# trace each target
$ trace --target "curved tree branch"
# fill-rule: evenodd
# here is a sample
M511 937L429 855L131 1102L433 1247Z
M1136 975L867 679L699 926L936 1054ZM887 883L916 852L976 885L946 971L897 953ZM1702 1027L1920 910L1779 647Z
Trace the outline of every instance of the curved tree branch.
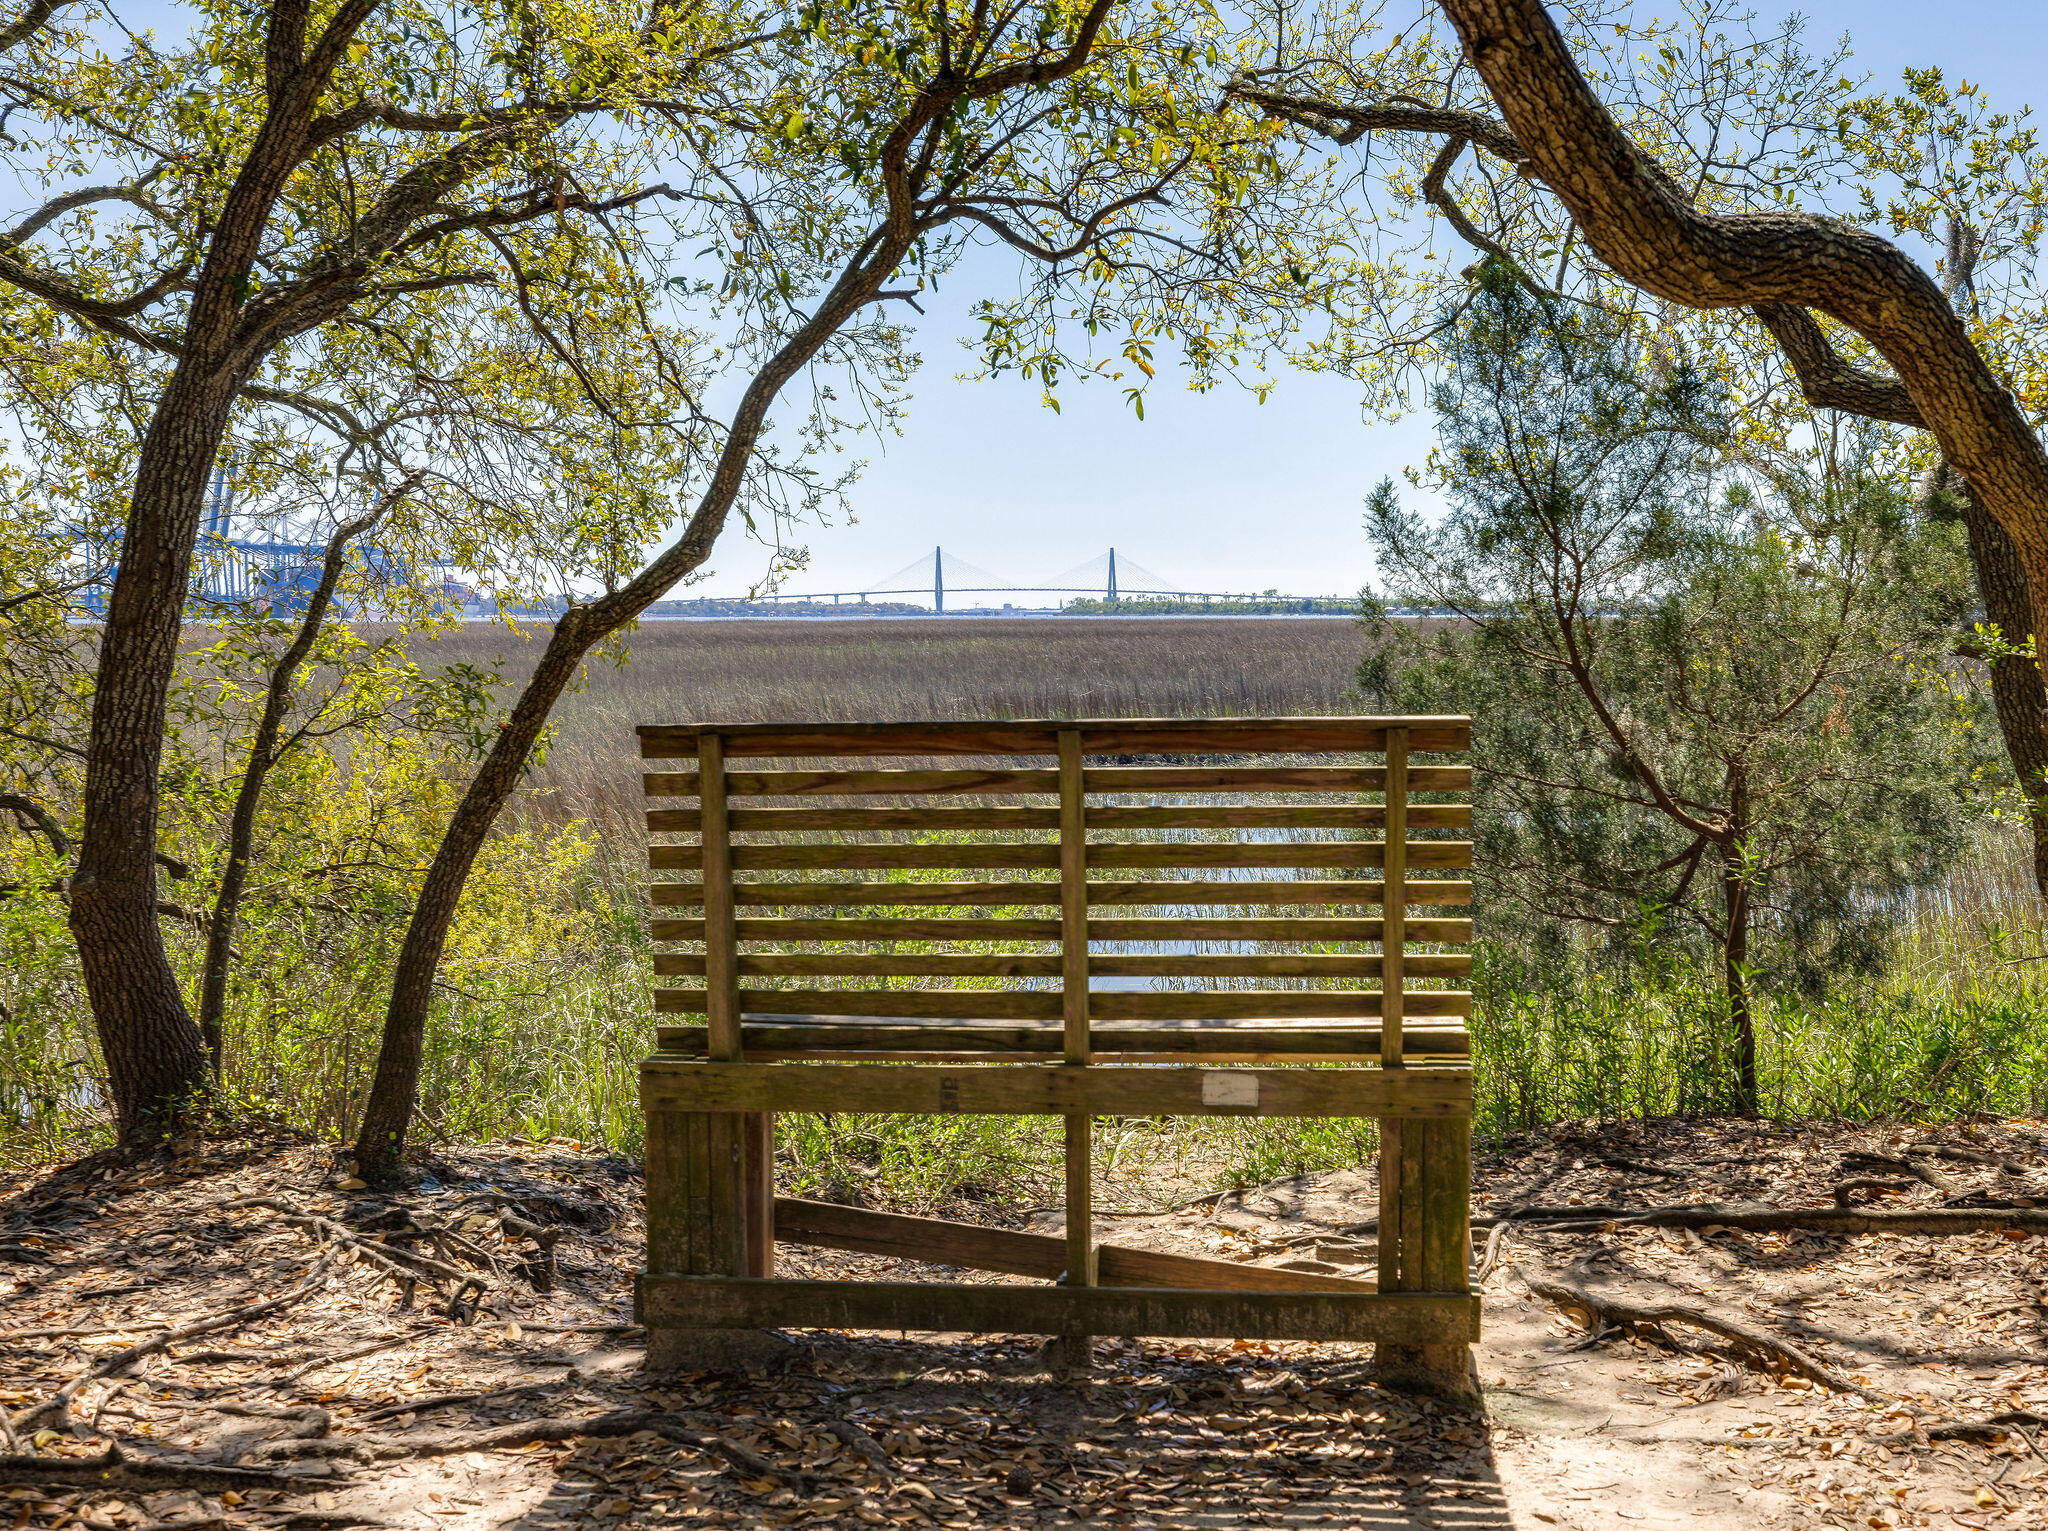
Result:
M1622 278L1657 296L1694 308L1785 306L1816 309L1864 336L1886 360L1924 424L2012 539L2028 572L2035 632L2048 629L2048 456L2013 394L1996 378L1936 282L1898 247L1870 232L1827 218L1788 212L1712 215L1693 207L1655 161L1626 135L1588 85L1540 0L1439 0L1526 156L1521 169L1544 183L1572 213L1594 253Z

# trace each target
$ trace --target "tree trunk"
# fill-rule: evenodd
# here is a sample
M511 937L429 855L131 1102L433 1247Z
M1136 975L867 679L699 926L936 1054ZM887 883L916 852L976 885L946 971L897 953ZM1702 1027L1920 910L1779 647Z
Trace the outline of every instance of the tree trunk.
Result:
M158 922L155 862L161 756L170 681L175 669L191 565L207 484L237 386L234 376L187 366L172 377L142 446L127 526L102 634L91 725L78 867L70 886L70 916L124 1145L145 1143L190 1100L208 1091L211 1077L206 1051L169 963Z
M1721 845L1724 913L1723 946L1724 981L1734 1053L1736 1091L1734 1105L1740 1115L1755 1116L1759 1109L1756 1036L1748 972L1750 951L1751 891L1744 861L1747 824L1747 786L1740 768L1730 767L1727 780L1731 834Z
M716 469L683 534L627 585L586 605L571 607L555 625L547 648L450 821L419 894L396 967L377 1065L355 1146L360 1175L387 1184L398 1177L408 1129L415 1107L425 1031L438 969L467 877L496 819L513 792L550 713L591 647L627 624L707 559L742 486L770 406L782 388L855 313L872 301L913 241L909 220L893 220L873 251L847 267L816 311L764 365L741 398Z
M2048 691L2037 659L2022 653L1999 653L1990 662L1991 689L1997 718L2018 785L2026 801L2033 838L2033 871L2037 892L2048 898ZM1965 483L1961 509L1987 620L1998 627L2004 644L2023 647L2034 632L2026 571L2004 526L1976 504Z

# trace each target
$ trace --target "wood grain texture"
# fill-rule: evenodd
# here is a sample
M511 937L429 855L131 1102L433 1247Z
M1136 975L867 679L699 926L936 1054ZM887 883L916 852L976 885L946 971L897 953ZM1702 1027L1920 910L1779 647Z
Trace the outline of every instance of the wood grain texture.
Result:
M704 913L706 1007L710 1027L712 1056L728 1061L739 1059L740 1048L734 900L730 845L725 821L726 805L723 747L718 734L699 735L699 770L703 793L701 800L702 842L698 850L702 874L698 892Z
M643 1108L694 1111L867 1111L916 1114L1139 1115L1162 1114L1259 1116L1426 1117L1470 1116L1472 1103L1471 1073L1468 1068L1346 1069L1252 1068L1230 1070L1256 1083L1256 1105L1205 1104L1204 1078L1218 1071L1200 1067L1068 1066L1062 1063L1006 1066L700 1063L656 1055L643 1062L639 1082Z
M1406 728L1388 728L1385 749L1387 782L1384 798L1386 821L1382 955L1382 1067L1394 1068L1402 1065L1402 1039L1407 868L1413 848L1406 843L1409 739Z
M644 1275L636 1283L635 1318L650 1328L734 1329L819 1327L892 1331L1057 1334L1074 1332L1157 1337L1460 1344L1478 1337L1478 1299L1474 1296L1371 1292L1211 1291L1100 1286L1084 1287L811 1281Z
M728 824L734 834L832 831L859 834L910 831L944 832L1057 830L1060 821L1057 809L992 805L966 806L809 808L801 807L741 807L728 809ZM695 833L699 829L699 811L693 808L647 809L646 826L650 833ZM1463 827L1448 823L1440 827Z
M949 1220L903 1215L795 1198L778 1198L775 1203L775 1234L779 1240L1053 1281L1066 1269L1069 1256L1064 1238ZM1097 1245L1095 1257L1099 1284L1126 1287L1261 1291L1374 1291L1374 1282L1105 1244Z
M919 953L915 954L823 953L742 955L736 961L740 977L1062 977L1066 966L1062 954ZM1102 977L1248 977L1275 976L1364 979L1380 976L1381 957L1277 954L1263 955L1090 955L1087 973ZM1462 977L1471 971L1469 954L1410 956L1405 968L1410 977ZM706 968L703 954L658 954L651 960L657 976L702 976Z
M906 916L898 918L741 918L735 922L741 942L859 942L874 943L948 941L1042 943L1060 940L1062 928L1059 921L994 918L931 919ZM1331 917L1231 917L1121 918L1091 918L1089 928L1091 941L1144 943L1176 940L1316 944L1378 942L1383 924L1379 919ZM1466 918L1410 918L1406 923L1410 943L1465 944L1471 940L1471 921ZM657 919L650 922L650 938L658 942L700 941L703 934L701 919Z
M1060 990L891 988L873 989L742 989L738 991L739 1010L746 1016L827 1015L916 1017L1005 1020L1064 1018L1066 998ZM1382 1014L1383 994L1366 990L1096 990L1087 994L1090 1021L1312 1018L1316 1019L1375 1018ZM1406 996L1411 1015L1464 1016L1471 1012L1472 994L1461 990L1428 990ZM703 1014L707 998L705 989L654 989L654 1010L659 1014Z
M840 1056L850 1061L881 1061L879 1054L913 1060L1001 1061L1062 1056L1062 1030L1051 1024L950 1023L818 1016L747 1022L743 1030L747 1057L759 1062ZM1191 1061L1193 1056L1283 1062L1316 1060L1357 1061L1376 1058L1380 1039L1378 1025L1296 1021L1280 1025L1243 1021L1100 1023L1093 1028L1091 1056L1127 1062L1136 1057ZM1417 1055L1454 1059L1470 1055L1469 1035L1462 1026L1434 1022L1408 1028L1409 1049ZM703 1026L657 1026L657 1050L700 1059L707 1050Z

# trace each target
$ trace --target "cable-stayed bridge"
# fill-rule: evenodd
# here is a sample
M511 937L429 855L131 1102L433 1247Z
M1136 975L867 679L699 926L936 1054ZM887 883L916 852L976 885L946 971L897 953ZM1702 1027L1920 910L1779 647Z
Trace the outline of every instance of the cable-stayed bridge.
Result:
M949 599L959 606L986 607L986 600L961 602L963 597L1024 596L1097 599L1112 602L1153 599L1216 601L1267 600L1296 601L1349 601L1354 597L1284 595L1276 591L1222 591L1189 589L1160 577L1112 547L1102 554L1040 580L1006 578L938 548L858 589L795 592L779 591L754 598L762 604L835 602L928 598L934 613L944 613Z

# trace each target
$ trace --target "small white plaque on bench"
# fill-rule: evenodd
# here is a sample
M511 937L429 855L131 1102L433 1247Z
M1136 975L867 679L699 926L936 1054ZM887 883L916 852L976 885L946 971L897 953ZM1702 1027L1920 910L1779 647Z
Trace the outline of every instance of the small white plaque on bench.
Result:
M1240 1071L1209 1070L1202 1073L1201 1098L1204 1106L1255 1107L1259 1104L1259 1079L1256 1074Z

